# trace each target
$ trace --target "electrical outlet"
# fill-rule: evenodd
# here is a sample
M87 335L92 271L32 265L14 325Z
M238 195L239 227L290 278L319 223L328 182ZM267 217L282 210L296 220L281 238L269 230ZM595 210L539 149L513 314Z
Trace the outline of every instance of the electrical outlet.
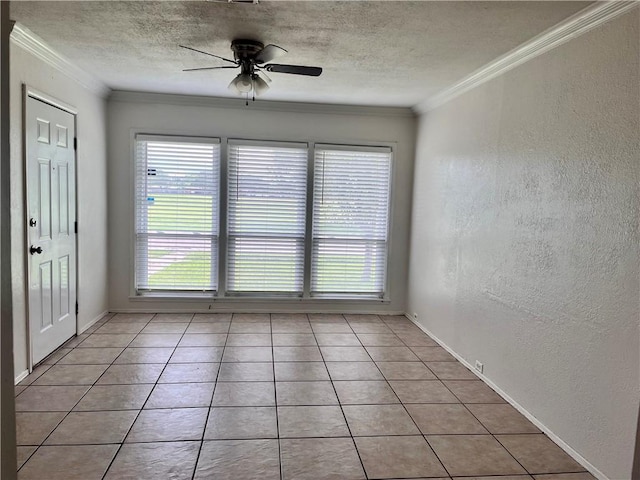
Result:
M475 368L478 372L483 373L484 364L477 360L475 362Z

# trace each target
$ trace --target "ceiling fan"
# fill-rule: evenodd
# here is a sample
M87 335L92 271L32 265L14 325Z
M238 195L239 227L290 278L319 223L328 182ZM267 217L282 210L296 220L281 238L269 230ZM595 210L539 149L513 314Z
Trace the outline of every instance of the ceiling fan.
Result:
M229 83L229 88L240 94L248 95L253 93L253 99L268 90L271 80L265 72L271 72L310 76L318 76L323 72L321 67L267 63L286 54L287 50L272 44L265 45L255 40L238 39L231 42L231 49L235 55L233 60L190 47L181 45L180 47L220 59L233 65L227 65L184 69L183 71L191 71L221 69L240 69L240 73Z

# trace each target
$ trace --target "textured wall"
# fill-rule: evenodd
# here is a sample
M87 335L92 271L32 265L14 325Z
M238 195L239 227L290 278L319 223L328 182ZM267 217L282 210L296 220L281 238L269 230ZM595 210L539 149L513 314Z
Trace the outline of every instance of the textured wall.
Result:
M638 184L640 167L639 120L639 13L637 9L523 65L427 114L419 122L415 178L408 311L418 313L419 322L469 362L483 361L485 375L584 458L611 479L630 478L639 393L639 311Z
M77 215L79 232L78 237L78 276L77 291L79 305L78 326L80 330L104 312L107 308L106 155L106 104L105 100L88 91L63 74L13 44L11 48L11 139L12 269L13 280L14 340L14 355L16 376L28 369L26 317L27 313L25 260L26 262L24 171L22 120L23 96L21 85L25 84L77 108L77 124L78 149L77 156Z
M263 101L257 108L242 105L238 108L221 108L209 105L200 105L186 97L155 95L116 95L109 100L109 244L110 268L109 273L110 309L117 310L162 311L188 311L207 310L210 304L218 311L328 311L404 312L406 307L406 293L411 191L415 137L415 118L407 109L396 116L381 114L359 115L353 112L362 112L346 107L340 110L346 113L311 113L304 111L285 111L276 104L269 108ZM353 144L384 142L394 142L390 252L387 272L390 302L384 303L379 301L283 300L262 301L249 299L163 301L149 298L130 298L133 292L133 204L132 135L135 130L149 133L292 141L313 141L326 143Z

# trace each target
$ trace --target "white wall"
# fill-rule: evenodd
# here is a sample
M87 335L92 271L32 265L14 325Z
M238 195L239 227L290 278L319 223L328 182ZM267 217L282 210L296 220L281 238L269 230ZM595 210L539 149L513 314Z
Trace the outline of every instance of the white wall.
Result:
M22 145L23 100L22 85L25 84L76 108L78 147L77 158L78 288L79 315L78 324L80 331L107 310L107 242L106 159L106 100L90 92L63 74L12 43L10 52L11 98L10 104L11 116L11 155L12 257L14 328L14 355L16 376L28 369L26 317L27 310L25 258L26 254L25 225L24 161Z
M639 138L639 13L638 8L475 89L426 114L419 120L413 205L408 310L418 314L418 322L466 360L484 362L484 375L611 480L630 477L634 446L639 386L639 253L638 242L640 149Z
M415 138L415 118L408 109L378 109L320 106L308 106L315 114L304 110L304 106L285 106L277 103L257 102L246 107L243 101L221 100L167 95L115 92L109 100L108 115L109 137L109 272L110 306L113 311L188 311L207 310L210 304L213 311L324 311L401 312L405 310L411 192ZM329 142L358 145L363 142L395 142L394 161L394 180L392 188L392 229L390 241L391 246L388 271L390 302L384 303L377 301L342 302L311 300L294 300L262 301L248 300L162 301L145 298L130 298L132 287L133 200L132 195L132 135L133 131L186 135L217 136L234 138Z

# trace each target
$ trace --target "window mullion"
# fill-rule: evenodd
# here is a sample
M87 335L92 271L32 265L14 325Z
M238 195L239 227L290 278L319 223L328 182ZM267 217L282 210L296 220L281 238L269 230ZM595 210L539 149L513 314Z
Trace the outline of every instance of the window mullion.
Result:
M315 143L309 143L307 155L307 179L306 202L306 219L304 245L305 243L304 262L303 299L311 297L311 273L312 263L313 241L313 206L314 192L313 188L314 182L314 171Z

